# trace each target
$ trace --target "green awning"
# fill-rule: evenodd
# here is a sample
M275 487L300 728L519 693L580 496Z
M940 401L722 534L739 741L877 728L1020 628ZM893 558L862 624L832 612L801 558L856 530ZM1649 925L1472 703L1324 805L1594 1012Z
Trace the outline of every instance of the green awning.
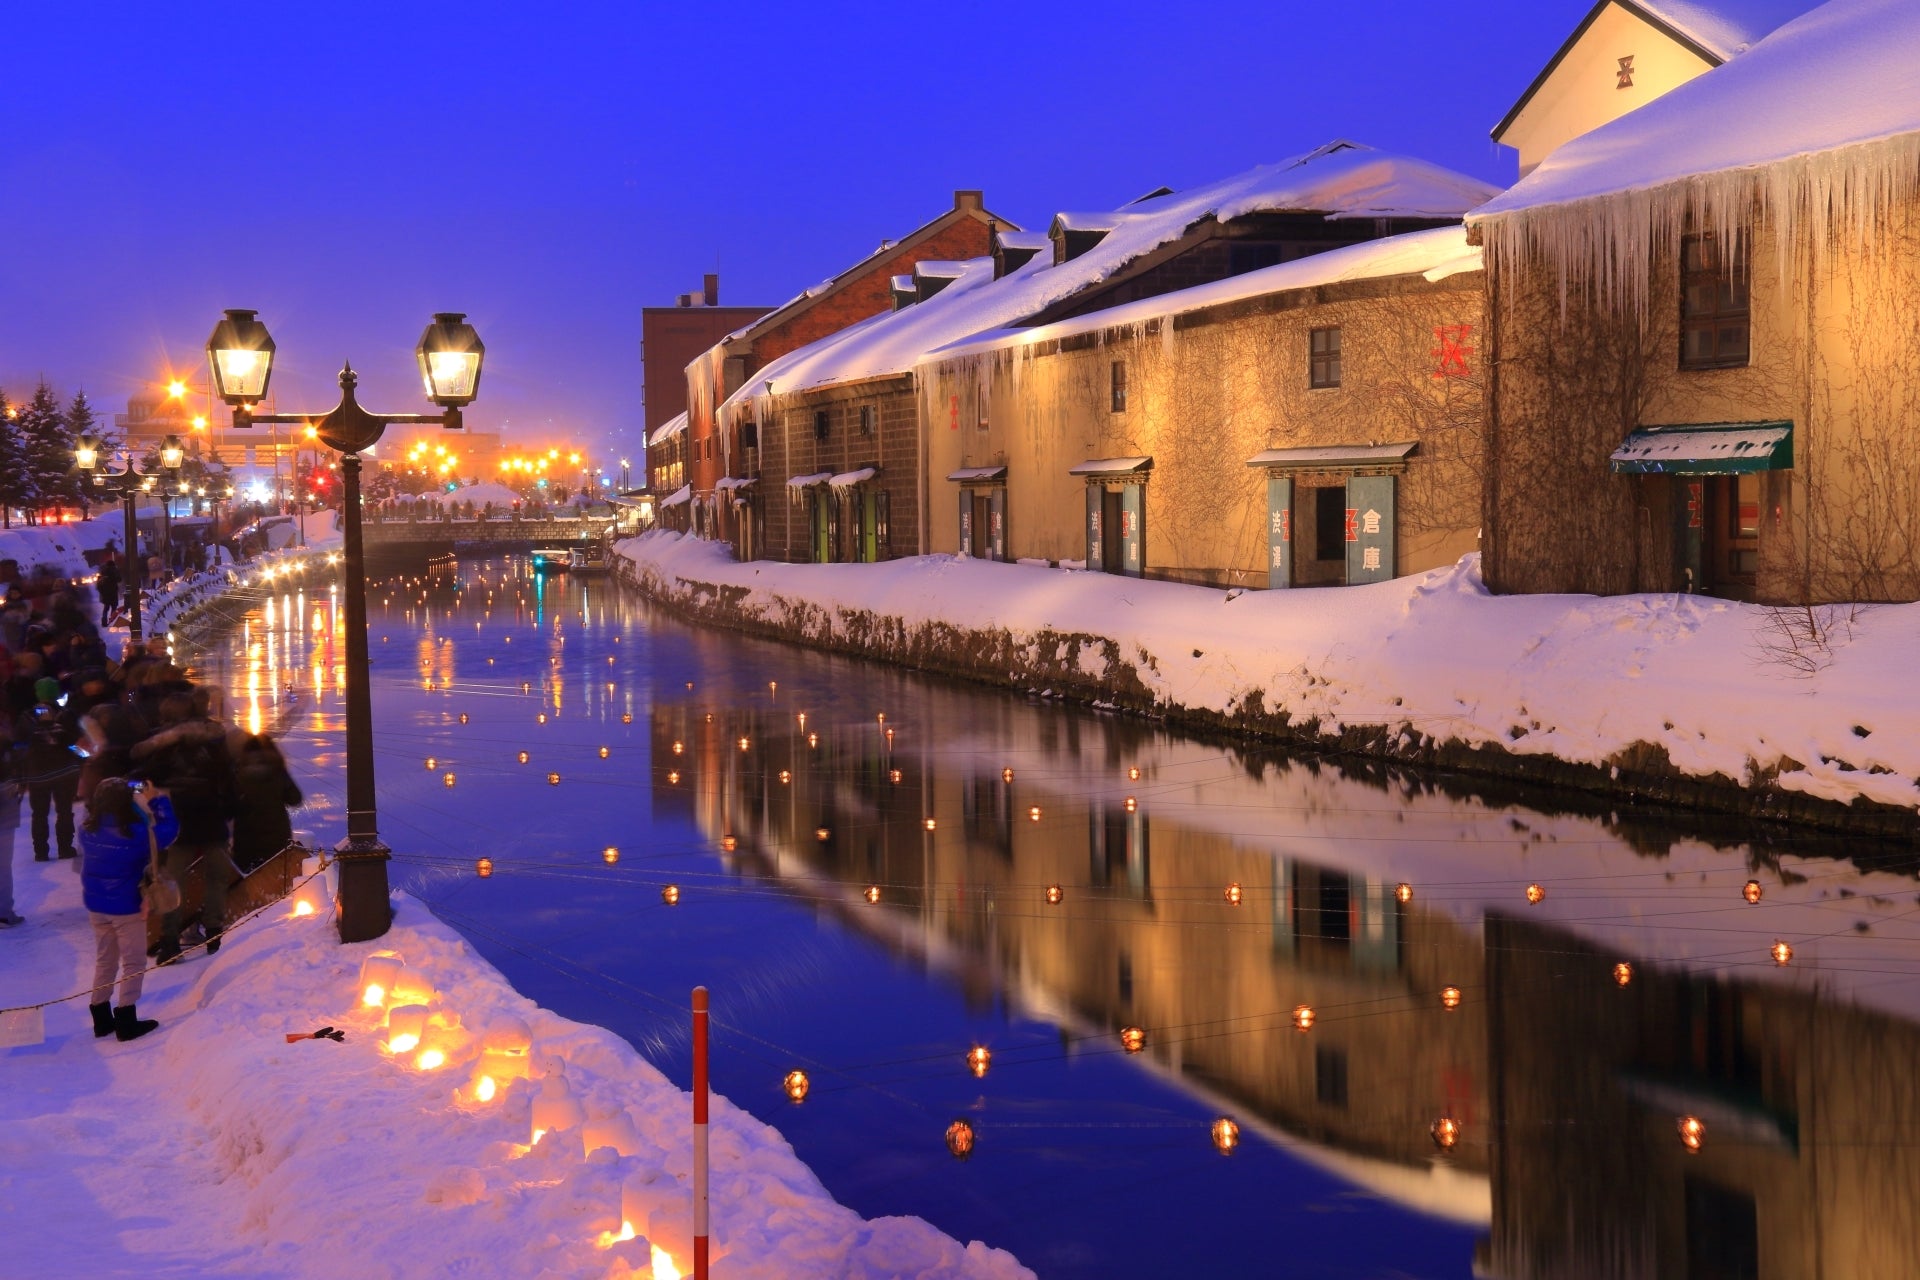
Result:
M1748 423L1727 423L1646 427L1631 433L1609 459L1615 473L1716 475L1749 473L1793 468L1792 434L1794 425L1789 421Z

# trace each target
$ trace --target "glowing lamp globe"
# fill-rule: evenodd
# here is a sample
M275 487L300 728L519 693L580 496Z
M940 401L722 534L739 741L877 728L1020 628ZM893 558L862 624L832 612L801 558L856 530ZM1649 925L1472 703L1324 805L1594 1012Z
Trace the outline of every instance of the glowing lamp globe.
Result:
M254 310L227 309L206 343L210 370L216 392L226 404L237 407L253 405L266 396L276 346L265 326L257 320Z
M1131 1054L1139 1053L1144 1049L1146 1041L1144 1030L1136 1026L1129 1026L1121 1029L1119 1033L1119 1039L1124 1052Z
M1223 1155L1231 1155L1238 1146L1240 1139L1240 1127L1231 1117L1221 1116L1213 1121L1210 1132L1214 1146Z
M957 1159L965 1160L972 1154L975 1144L975 1132L972 1125L964 1119L955 1119L946 1131L945 1138L949 1152Z
M436 312L416 347L416 355L427 397L444 408L458 408L472 403L477 395L485 347L463 313Z
M398 955L389 954L369 956L363 963L359 981L362 1005L372 1008L381 1007L396 984L404 967L404 962Z
M971 1048L966 1056L966 1062L969 1069L976 1078L983 1078L989 1070L991 1061L991 1051L985 1046L976 1045Z
M1683 1148L1690 1154L1696 1154L1702 1149L1706 1128L1705 1124L1697 1117L1689 1115L1678 1118L1676 1125L1677 1132Z
M386 1029L386 1046L390 1052L397 1055L409 1052L419 1045L426 1029L429 1010L426 1005L414 1004L392 1006L388 1011Z
M1294 1009L1291 1016L1292 1024L1298 1031L1305 1032L1310 1031L1316 1020L1316 1012L1311 1006L1302 1004Z
M783 1090L791 1102L798 1103L804 1101L810 1089L810 1081L806 1071L797 1069L787 1073L782 1082Z

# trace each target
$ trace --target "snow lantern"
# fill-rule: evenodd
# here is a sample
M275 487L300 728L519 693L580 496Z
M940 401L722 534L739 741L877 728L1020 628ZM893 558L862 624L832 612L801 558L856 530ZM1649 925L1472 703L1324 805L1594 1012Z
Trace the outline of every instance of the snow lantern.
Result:
M380 1007L385 1003L389 994L404 968L404 960L391 952L369 957L363 964L359 984L362 1004L369 1007Z
M589 1153L603 1147L611 1148L621 1157L631 1156L640 1150L640 1137L629 1113L623 1108L616 1108L590 1118L585 1125L583 1135L585 1150Z
M530 1143L537 1145L545 1134L564 1132L581 1126L585 1119L584 1111L579 1101L570 1094L564 1075L556 1072L547 1076L542 1082L540 1093L532 1102Z
M386 1026L386 1044L389 1051L397 1055L406 1053L418 1046L425 1032L429 1010L425 1004L394 1005L388 1012Z

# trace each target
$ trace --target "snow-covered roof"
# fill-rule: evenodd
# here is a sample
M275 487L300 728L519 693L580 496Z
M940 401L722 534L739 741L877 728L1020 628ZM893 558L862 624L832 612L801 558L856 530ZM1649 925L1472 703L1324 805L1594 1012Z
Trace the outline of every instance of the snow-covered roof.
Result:
M1637 10L1688 39L1724 62L1743 52L1775 30L1814 7L1812 0L1615 0L1630 11Z
M758 477L742 477L728 476L720 479L715 486L716 491L728 491L748 488L756 483Z
M1750 194L1761 197L1777 214L1790 213L1800 197L1870 202L1889 194L1891 182L1913 187L1915 135L1920 135L1920 77L1920 7L1911 0L1830 0L1760 40L1747 53L1568 143L1548 155L1526 178L1470 215L1470 224L1490 226L1544 208L1639 193L1648 205L1635 216L1653 217L1654 192L1686 194L1682 184L1693 184L1692 195L1730 211ZM1900 141L1901 155L1833 157L1835 150ZM1717 175L1745 176L1752 190L1707 189L1702 180ZM1796 162L1801 172L1770 174L1762 182L1758 171Z
M665 422L650 435L647 442L649 447L661 444L665 441L684 432L688 422L688 413L683 411Z
M1056 214L1052 224L1052 229L1064 231L1111 232L1119 227L1126 215L1118 211L1108 212L1063 212Z
M1007 465L997 465L960 468L948 474L946 478L950 481L964 484L998 480L1004 481L1007 475Z
M830 482L834 478L831 472L818 472L794 476L789 479L787 483L789 487L797 489L806 488Z
M1074 476L1093 477L1136 474L1151 470L1154 460L1149 456L1132 456L1113 458L1090 459L1068 469L1068 474Z
M997 233L995 238L998 245L1007 249L1041 251L1051 248L1051 240L1047 233L1036 231L1014 231L1004 230Z
M689 501L691 497L690 485L683 485L659 504L663 509L683 504Z
M967 263L963 261L949 260L923 260L915 264L910 279L927 278L955 278L967 271Z
M878 468L869 466L834 475L829 479L828 484L835 489L851 488L873 479L878 473Z
M1481 249L1467 243L1465 228L1452 225L1363 242L1167 294L1159 295L1042 326L990 328L928 353L931 358L941 358L1003 346L1026 345L1112 327L1130 325L1269 294L1352 281L1418 274L1430 282L1483 268Z
M1498 188L1434 164L1347 142L1334 142L1309 153L1109 216L1115 228L1082 255L1056 267L1044 252L995 282L989 258L961 264L961 275L936 296L896 312L882 314L785 355L763 369L727 401L734 405L766 393L785 394L820 386L908 372L922 355L977 334L1015 325L1114 276L1138 258L1179 240L1209 216L1225 221L1257 212L1315 212L1330 219L1391 217L1458 218L1495 195ZM1451 232L1454 258L1478 267L1477 254L1465 245L1457 228ZM1375 274L1397 274L1439 266L1431 241L1422 266ZM1350 251L1338 250L1285 265L1299 266ZM1165 297L1148 301L1158 315L1168 309ZM1264 274L1256 272L1219 283L1231 286ZM1104 323L1117 312L1109 309L1087 323Z
M1306 446L1263 450L1247 460L1247 466L1258 468L1268 467L1301 469L1350 467L1358 465L1382 465L1402 462L1417 450L1417 441L1383 445L1343 446Z

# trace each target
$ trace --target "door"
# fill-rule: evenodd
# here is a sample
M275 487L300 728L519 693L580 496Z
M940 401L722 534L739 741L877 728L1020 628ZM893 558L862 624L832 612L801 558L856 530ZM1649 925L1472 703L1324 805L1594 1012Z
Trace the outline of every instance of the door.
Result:
M978 491L970 491L972 540L968 553L978 558L991 558L991 542L990 529L991 515L988 495Z
M1387 581L1395 575L1396 540L1395 535L1395 477L1390 476L1352 476L1347 483L1346 538L1346 579L1349 584Z
M860 563L875 563L879 560L878 545L878 493L870 488L859 491L856 499L859 515Z
M1125 568L1125 540L1122 525L1122 493L1102 487L1096 491L1100 494L1101 522L1104 533L1102 540L1102 570L1114 574L1123 573Z
M990 558L1003 563L1007 558L1006 491L1002 486L989 490L987 503L988 517L988 547Z
M1705 558L1708 576L1706 589L1723 598L1752 601L1756 590L1763 476L1756 474L1705 477L1707 545Z
M813 531L813 560L817 563L829 563L832 559L832 533L830 517L830 492L817 486L810 491L811 512Z
M1683 593L1704 591L1707 585L1703 575L1705 534L1708 526L1708 477L1681 475L1671 479L1672 539L1674 571L1673 589Z

